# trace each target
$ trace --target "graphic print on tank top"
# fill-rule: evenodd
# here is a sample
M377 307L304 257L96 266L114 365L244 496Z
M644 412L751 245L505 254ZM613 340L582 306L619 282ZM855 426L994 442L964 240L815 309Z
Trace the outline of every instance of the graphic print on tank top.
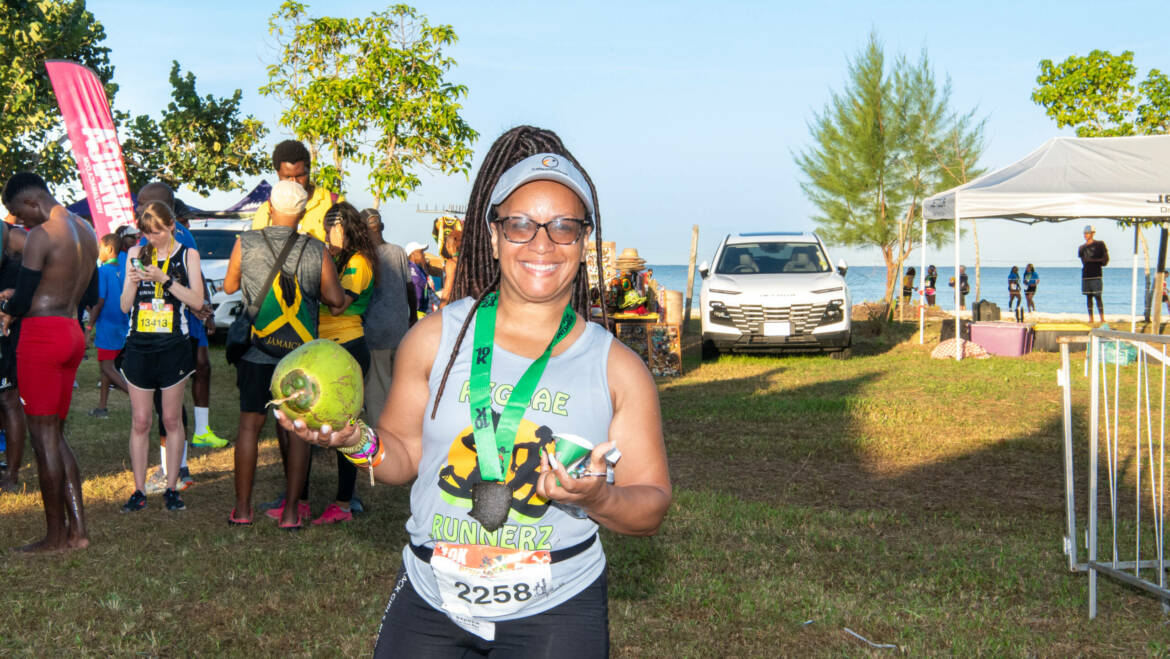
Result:
M521 523L532 523L539 520L549 507L549 501L536 493L536 486L539 474L541 448L546 446L553 451L555 430L545 425L539 425L523 418L518 428L511 461L505 475L505 483L511 491L511 501L509 519ZM443 499L449 504L470 509L472 505L472 494L475 484L482 481L478 466L472 425L468 423L453 440L448 453L446 465L439 471L438 485ZM501 415L493 410L493 424L497 426ZM541 397L538 390L534 403Z

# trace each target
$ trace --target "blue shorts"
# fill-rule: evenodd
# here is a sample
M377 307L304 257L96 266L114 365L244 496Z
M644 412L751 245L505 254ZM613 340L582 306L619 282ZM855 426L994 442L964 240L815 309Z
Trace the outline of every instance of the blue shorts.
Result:
M198 346L205 347L209 345L208 337L203 322L196 317L190 310L186 310L188 329L188 337L198 342Z

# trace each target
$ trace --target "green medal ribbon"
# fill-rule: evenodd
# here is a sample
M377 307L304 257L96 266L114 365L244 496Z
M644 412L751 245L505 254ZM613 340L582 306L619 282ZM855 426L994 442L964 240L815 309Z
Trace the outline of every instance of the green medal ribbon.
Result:
M534 394L537 385L555 346L571 332L575 325L576 315L570 304L566 306L555 335L541 356L531 364L511 391L497 426L493 427L492 417L490 380L498 297L494 291L483 298L475 313L475 329L469 387L470 391L470 414L480 474L483 481L503 481L507 465L510 461L520 421Z

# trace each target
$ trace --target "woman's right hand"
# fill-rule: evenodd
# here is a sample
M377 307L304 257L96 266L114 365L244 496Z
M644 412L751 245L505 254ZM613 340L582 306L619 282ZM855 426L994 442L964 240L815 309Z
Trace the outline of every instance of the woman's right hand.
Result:
M361 442L361 432L358 423L350 423L337 430L333 430L329 425L322 426L320 430L312 430L299 418L294 419L287 416L278 410L274 410L274 415L280 426L301 440L327 448L349 447Z

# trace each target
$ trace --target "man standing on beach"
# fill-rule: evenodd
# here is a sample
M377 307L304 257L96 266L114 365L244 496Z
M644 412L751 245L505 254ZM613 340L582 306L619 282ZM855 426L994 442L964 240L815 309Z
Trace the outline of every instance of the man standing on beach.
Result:
M77 321L77 308L86 298L96 296L97 238L91 226L67 210L52 197L43 179L33 173L16 173L7 182L0 197L5 207L17 216L29 230L16 287L10 298L0 303L0 332L6 332L13 316L22 316L22 329L17 347L17 380L36 457L47 528L45 538L20 549L27 552L44 552L86 547L89 543L85 524L80 473L75 457L65 438L63 428L71 400L75 375L85 351L85 338Z
M1102 298L1102 268L1108 265L1109 259L1107 248L1104 242L1094 240L1095 230L1092 225L1085 225L1084 230L1085 243L1078 247L1078 256L1082 262L1082 292L1086 297L1086 302L1090 323L1093 322L1093 302L1095 298L1101 322L1105 323Z

